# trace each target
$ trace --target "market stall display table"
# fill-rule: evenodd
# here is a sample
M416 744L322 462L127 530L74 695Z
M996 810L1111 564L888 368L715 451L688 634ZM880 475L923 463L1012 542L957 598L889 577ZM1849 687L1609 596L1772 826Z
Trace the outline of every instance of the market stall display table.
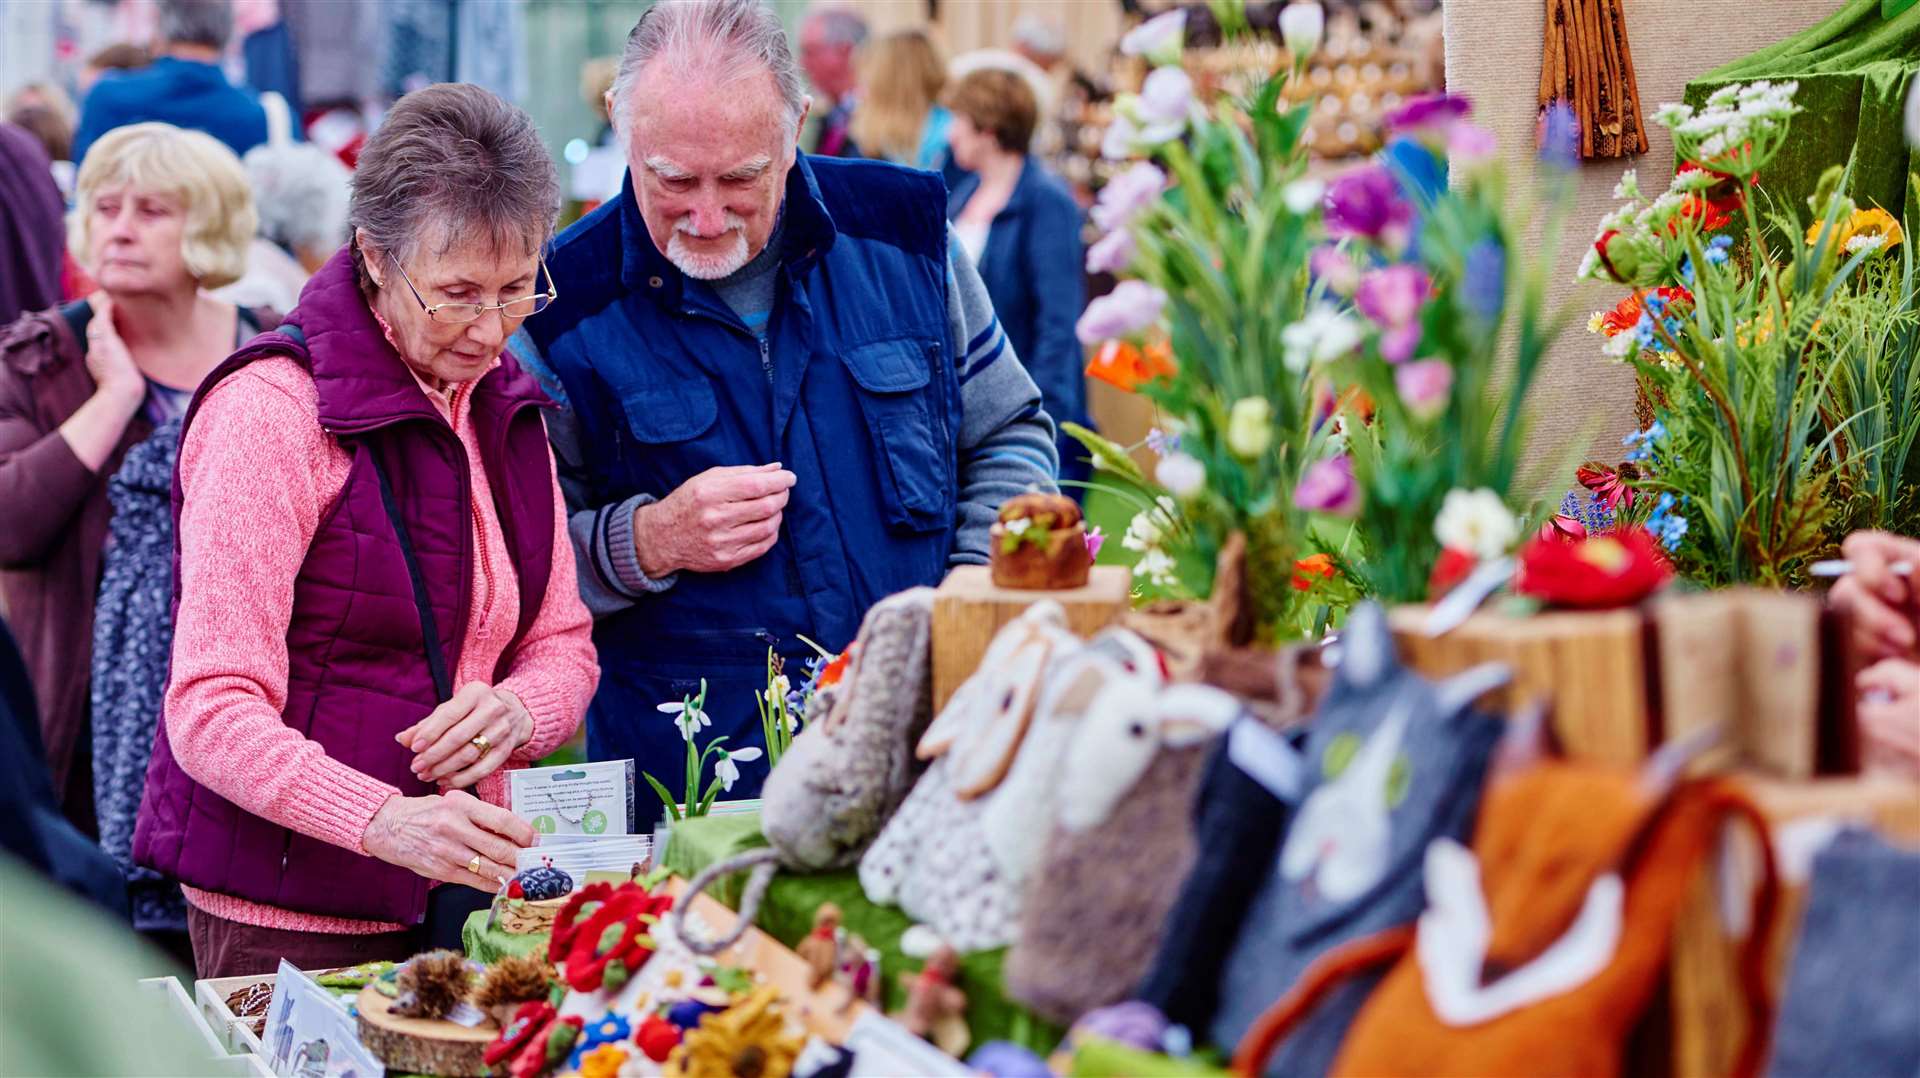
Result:
M824 901L838 904L846 931L860 936L882 953L881 967L889 1012L903 1003L905 997L897 974L918 967L918 961L906 957L900 947L901 936L914 922L900 909L872 904L862 891L854 869L807 875L784 873L774 878L760 907L756 925L789 948L797 945L812 929L815 912ZM1026 1011L1005 996L1001 971L1006 951L1001 948L963 956L959 981L968 998L967 1019L975 1045L994 1040L1009 1040L1045 1054L1057 1045L1066 1031ZM676 824L661 864L676 875L690 879L708 866L739 853L766 845L756 813L691 819ZM735 874L716 881L711 893L728 907L737 907L745 874Z

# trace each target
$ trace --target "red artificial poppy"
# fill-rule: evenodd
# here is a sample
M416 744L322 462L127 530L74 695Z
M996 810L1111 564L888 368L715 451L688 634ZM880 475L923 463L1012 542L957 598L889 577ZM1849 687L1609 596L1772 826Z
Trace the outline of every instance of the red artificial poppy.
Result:
M1430 575L1428 596L1431 601L1439 599L1468 577L1478 564L1478 560L1471 552L1457 548L1444 548L1438 558Z
M848 646L847 649L827 663L818 676L815 690L826 688L839 683L842 679L850 663L852 657L858 645L857 641Z
M1295 562L1291 583L1292 587L1301 591L1309 591L1321 580L1334 580L1339 573L1329 554L1319 553Z
M1673 572L1654 537L1644 529L1636 526L1575 542L1536 537L1521 549L1514 590L1554 606L1582 609L1606 609L1632 605L1654 593L1669 580Z
M1562 542L1576 542L1588 539L1588 531L1584 522L1575 517L1558 513L1540 528L1538 539Z
M656 1063L664 1063L683 1038L680 1030L658 1014L649 1014L635 1032L634 1040L646 1057Z
M674 904L671 896L650 894L636 883L621 884L599 908L577 926L569 921L564 961L557 963L567 983L577 991L617 990L644 962L654 949L650 928ZM554 943L562 941L556 917Z
M1731 211L1738 208L1737 204L1730 208L1710 200L1699 194L1689 194L1682 202L1678 216L1668 222L1667 231L1669 235L1678 235L1683 221L1694 220L1700 232L1715 232L1731 222Z
M1611 511L1616 510L1623 505L1631 509L1636 492L1627 481L1633 477L1625 473L1628 466L1617 468L1610 467L1599 461L1590 461L1579 466L1576 470L1577 481L1603 503Z
M556 1016L555 1007L549 1001L541 1000L522 1003L511 1019L484 1051L483 1060L490 1069L521 1051L523 1047L536 1040L544 1041L546 1031Z
M1128 392L1134 392L1141 385L1157 378L1171 376L1179 369L1173 359L1170 346L1165 340L1150 342L1144 350L1129 341L1117 340L1106 341L1097 351L1086 367L1085 374Z
M1602 315L1600 321L1600 328L1603 335L1609 338L1630 330L1637 324L1644 309L1643 302L1644 291L1637 290L1624 298L1611 310Z

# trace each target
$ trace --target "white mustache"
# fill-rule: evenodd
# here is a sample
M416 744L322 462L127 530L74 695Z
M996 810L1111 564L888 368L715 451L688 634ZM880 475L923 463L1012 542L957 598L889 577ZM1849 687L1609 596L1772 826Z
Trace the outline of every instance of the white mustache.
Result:
M743 231L746 226L744 219L732 211L723 211L723 231L713 236L704 236L695 229L692 215L685 215L675 221L674 228L675 232L698 238L716 238L732 231Z

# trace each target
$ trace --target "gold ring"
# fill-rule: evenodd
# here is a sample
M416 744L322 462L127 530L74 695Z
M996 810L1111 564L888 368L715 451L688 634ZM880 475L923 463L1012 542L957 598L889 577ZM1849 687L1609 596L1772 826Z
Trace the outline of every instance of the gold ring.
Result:
M467 864L471 874L478 875L481 868L482 858L476 854Z
M483 734L473 738L470 742L479 752L483 756L489 751L492 745L491 741Z

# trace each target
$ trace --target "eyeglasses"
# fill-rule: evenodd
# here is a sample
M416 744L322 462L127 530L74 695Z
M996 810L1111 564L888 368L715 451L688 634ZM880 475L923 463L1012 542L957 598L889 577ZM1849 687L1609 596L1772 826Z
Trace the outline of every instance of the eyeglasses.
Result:
M500 310L504 317L523 319L544 310L557 299L557 291L552 277L542 258L539 262L539 270L546 277L547 286L545 291L501 303L481 304L462 302L451 302L428 305L396 259L394 265L411 292L432 321L444 324L462 324L474 321L490 310Z

